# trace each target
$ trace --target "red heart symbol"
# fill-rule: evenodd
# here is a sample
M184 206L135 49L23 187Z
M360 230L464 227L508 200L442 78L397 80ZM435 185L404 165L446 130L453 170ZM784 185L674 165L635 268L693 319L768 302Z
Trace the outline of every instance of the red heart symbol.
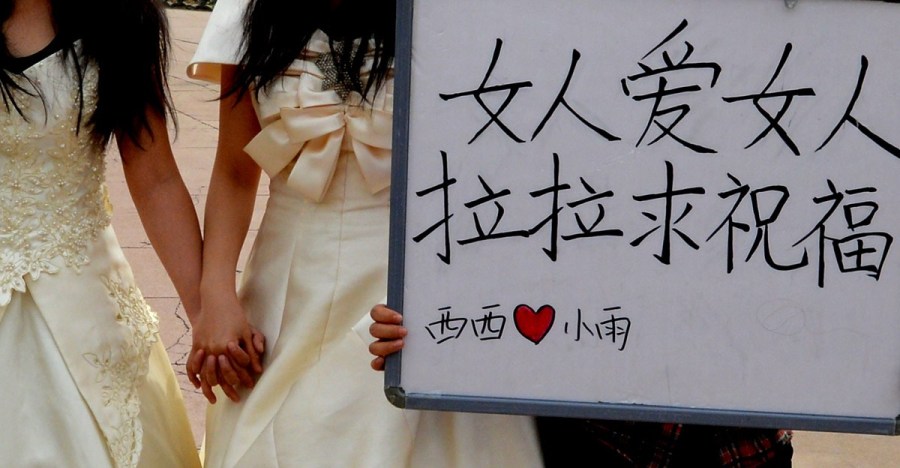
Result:
M536 312L530 306L522 304L516 307L514 313L514 321L517 329L523 336L535 344L538 344L547 335L553 324L555 317L555 311L553 307L546 305L540 306Z

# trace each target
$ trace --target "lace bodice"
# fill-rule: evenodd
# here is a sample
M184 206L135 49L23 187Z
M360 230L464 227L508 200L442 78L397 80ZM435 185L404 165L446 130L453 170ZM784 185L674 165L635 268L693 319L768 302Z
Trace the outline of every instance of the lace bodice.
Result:
M63 53L59 52L46 58L25 71L26 78L18 79L25 91L15 91L16 101L22 111L22 116L11 107L0 114L0 306L8 304L13 290L25 292L25 275L37 280L42 274L55 272L64 267L78 269L88 263L87 246L110 222L110 212L105 182L105 163L102 149L93 143L89 132L84 125L96 106L96 70L91 67L84 68L83 109L79 123L79 89L76 72L65 66Z

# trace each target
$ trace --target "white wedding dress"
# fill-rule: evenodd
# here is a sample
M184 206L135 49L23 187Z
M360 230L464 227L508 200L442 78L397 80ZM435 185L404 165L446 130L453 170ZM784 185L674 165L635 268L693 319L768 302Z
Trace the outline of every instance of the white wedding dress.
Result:
M9 106L0 116L0 369L0 467L199 467L199 460L176 379L157 333L157 318L142 297L110 225L111 214L105 183L105 153L90 140L90 132L84 126L96 106L96 69L84 66L83 109L79 120L79 86L74 68L66 64L62 52L56 52L26 69L17 82L29 93L13 91L25 117Z
M238 289L249 320L267 336L264 372L254 389L242 393L242 401L236 404L224 398L207 410L205 468L238 467L461 467L538 467L542 461L531 417L402 410L390 405L383 392L383 375L369 368L365 322L369 309L386 296L393 84L391 80L363 106L361 95L352 92L345 100L323 84L323 73L315 63L330 50L328 37L319 30L291 67L255 102L262 130L245 149L271 178L269 202ZM218 0L188 72L191 77L218 82L221 64L235 64L244 0ZM364 75L371 65L370 59L363 67Z

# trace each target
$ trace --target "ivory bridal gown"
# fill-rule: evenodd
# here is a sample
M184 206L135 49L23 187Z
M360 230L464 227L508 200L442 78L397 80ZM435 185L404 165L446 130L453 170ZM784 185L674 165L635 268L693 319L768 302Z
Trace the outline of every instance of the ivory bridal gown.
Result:
M81 90L72 57L66 58L60 49L30 65L15 79L25 91L12 91L24 117L11 106L0 110L0 377L0 467L199 467L199 459L175 377L157 333L157 318L141 295L110 225L111 213L105 183L105 151L92 142L86 123L96 106L96 69L82 64L83 80ZM82 114L79 118L79 94L83 94Z
M383 375L369 368L366 319L369 309L386 296L393 80L364 102L356 91L345 95L323 82L328 66L329 40L323 31L317 31L301 56L255 103L262 130L244 149L270 177L268 204L238 289L248 319L266 335L265 370L256 386L236 404L224 398L209 407L206 426L205 468L236 467L526 467L542 465L531 417L400 410L389 403L383 392ZM218 0L188 71L191 77L217 82L221 64L235 64L245 0ZM371 66L371 56L363 64L363 79Z

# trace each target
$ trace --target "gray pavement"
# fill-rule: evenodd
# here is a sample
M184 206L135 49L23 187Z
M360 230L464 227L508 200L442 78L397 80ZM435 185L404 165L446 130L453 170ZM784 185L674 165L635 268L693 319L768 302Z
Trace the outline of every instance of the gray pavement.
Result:
M218 87L186 78L185 68L193 53L209 16L209 12L169 9L169 17L173 35L174 54L170 82L178 113L179 132L173 143L180 169L201 217L204 209L209 178L215 151L218 123L218 105L214 100L218 93ZM108 176L115 211L113 223L140 286L149 303L160 315L161 334L181 383L198 447L202 438L206 403L201 394L190 385L184 375L184 362L190 347L190 330L180 302L171 283L148 241L127 191L118 157L112 153ZM808 432L796 432L794 442L795 451L794 466L801 468L873 467L882 468L900 467L900 437ZM265 179L259 191L256 214L248 240L252 242L267 195Z

